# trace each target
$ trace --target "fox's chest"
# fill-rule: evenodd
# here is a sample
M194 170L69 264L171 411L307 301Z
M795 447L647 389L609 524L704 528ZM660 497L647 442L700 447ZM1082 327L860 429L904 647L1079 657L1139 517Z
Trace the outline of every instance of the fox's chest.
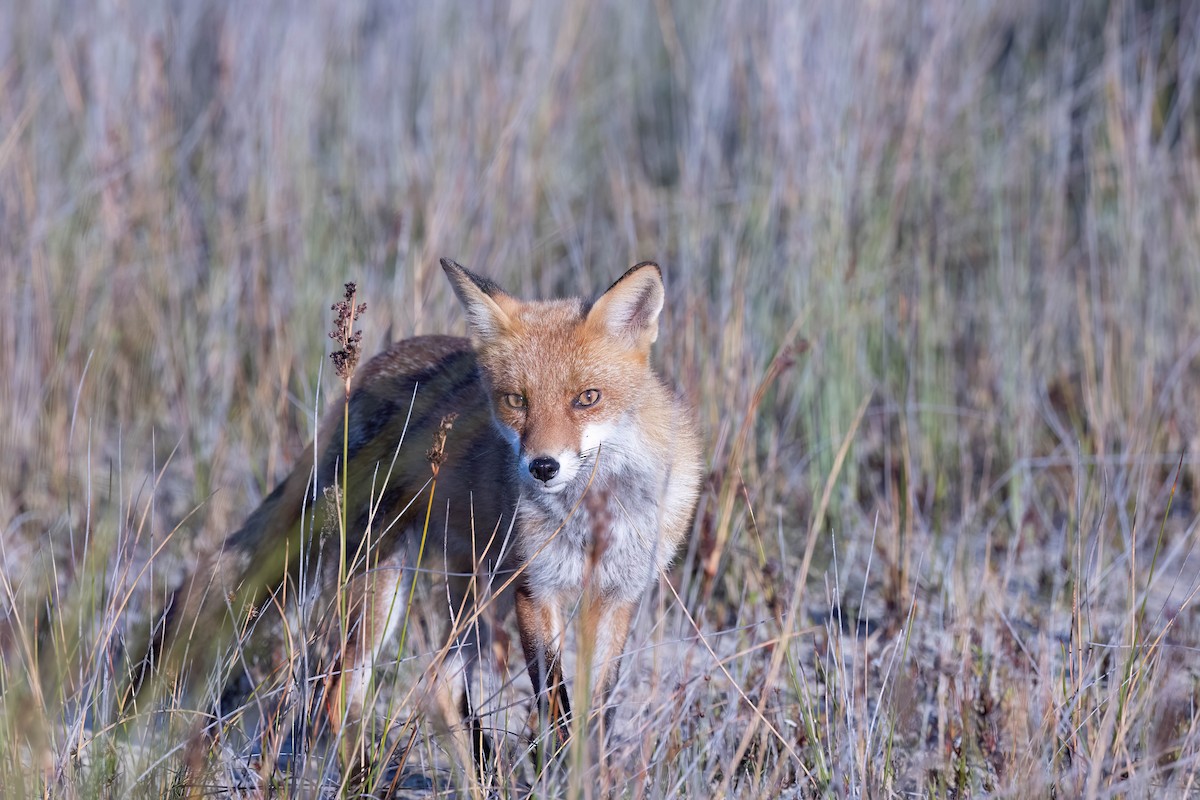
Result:
M603 593L632 601L640 597L646 586L674 555L660 541L657 497L633 489L619 494L612 492L596 492L594 487L578 504L560 510L550 503L524 502L518 512L518 547L527 564L528 586L534 592L576 595L587 585L592 585Z

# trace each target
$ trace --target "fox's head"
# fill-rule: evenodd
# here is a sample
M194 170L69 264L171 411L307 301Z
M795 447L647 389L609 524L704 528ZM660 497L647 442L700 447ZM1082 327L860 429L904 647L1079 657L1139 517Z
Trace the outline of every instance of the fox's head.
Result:
M521 478L529 489L556 495L577 479L586 480L599 453L603 463L612 464L630 451L631 417L657 380L649 365L650 349L658 334L658 318L664 302L664 290L658 265L647 261L634 266L593 302L576 299L525 302L512 297L496 285L445 258L442 265L467 312L468 326L498 421L513 431L518 445Z

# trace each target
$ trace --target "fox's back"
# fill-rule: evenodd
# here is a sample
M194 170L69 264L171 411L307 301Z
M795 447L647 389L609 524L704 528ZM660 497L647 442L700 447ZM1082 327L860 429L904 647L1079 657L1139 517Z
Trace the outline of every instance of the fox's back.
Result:
M235 548L256 553L278 552L297 535L303 511L315 496L317 512L312 523L319 528L332 507L328 490L346 491L347 549L351 555L371 549L373 559L384 559L401 543L410 519L423 518L433 473L429 452L440 427L447 426L429 531L477 531L485 538L509 519L515 502L514 455L496 426L474 353L468 339L445 336L423 336L397 342L359 368L350 392L348 436L343 429L344 411L342 402L333 402L317 444L315 495L312 463L302 463L249 518L245 526L230 539ZM458 535L436 549L450 560L470 565L470 543ZM327 547L330 537L313 537ZM341 466L344 453L348 467L343 477Z
M498 568L498 555L512 520L517 494L515 454L496 425L469 339L445 336L423 336L397 342L359 368L351 387L348 428L344 426L346 405L340 399L330 406L316 444L316 456L303 459L217 551L208 555L174 596L159 638L170 648L179 646L181 627L216 631L228 627L228 605L210 600L226 596L238 607L258 606L287 579L295 580L303 572L325 585L336 579L341 545L338 516L346 504L346 559L353 575L371 570L414 541L413 530L424 526L428 507L428 556L442 558L450 574L469 574L479 562ZM446 430L436 485L429 452L440 429Z

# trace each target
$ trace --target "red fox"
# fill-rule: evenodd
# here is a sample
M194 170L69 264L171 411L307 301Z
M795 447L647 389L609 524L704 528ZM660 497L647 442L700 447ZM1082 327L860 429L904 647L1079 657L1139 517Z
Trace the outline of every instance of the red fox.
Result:
M445 558L458 656L470 674L488 627L515 605L520 639L541 716L564 740L570 711L560 660L565 608L580 608L581 640L590 650L592 696L606 702L616 679L633 612L645 590L669 564L690 527L702 478L701 444L689 407L657 377L649 361L665 296L659 266L648 261L634 266L592 303L581 299L521 302L453 261L442 259L442 266L466 311L470 339L428 335L399 342L358 369L349 398L348 429L343 431L341 403L333 410L315 447L316 465L300 465L176 594L159 635L159 658L180 657L187 627L205 634L222 619L265 602L287 579L318 581L326 593L336 585L339 537L311 532L344 505L353 620L337 663L330 668L336 685L325 693L331 724L363 715L370 670L405 613L417 543L429 531L429 551ZM471 726L474 759L485 759L490 749L465 689L460 709ZM428 502L431 472L424 449L440 429L444 437L433 502ZM345 498L326 488L340 484L343 446L348 454ZM207 588L217 573L237 575L218 592ZM486 599L482 585L504 590Z

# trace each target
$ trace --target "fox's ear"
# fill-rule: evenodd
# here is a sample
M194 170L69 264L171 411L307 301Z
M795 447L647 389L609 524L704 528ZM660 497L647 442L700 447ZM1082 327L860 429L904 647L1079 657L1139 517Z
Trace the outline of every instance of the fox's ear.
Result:
M660 269L655 262L641 262L630 269L593 303L587 315L587 324L598 325L611 336L627 343L632 347L648 350L658 336L658 318L664 304L664 291Z
M511 328L517 305L517 301L502 290L494 282L473 273L453 260L442 258L440 262L451 283L455 293L464 306L467 313L468 328L472 337L478 342L488 341Z

